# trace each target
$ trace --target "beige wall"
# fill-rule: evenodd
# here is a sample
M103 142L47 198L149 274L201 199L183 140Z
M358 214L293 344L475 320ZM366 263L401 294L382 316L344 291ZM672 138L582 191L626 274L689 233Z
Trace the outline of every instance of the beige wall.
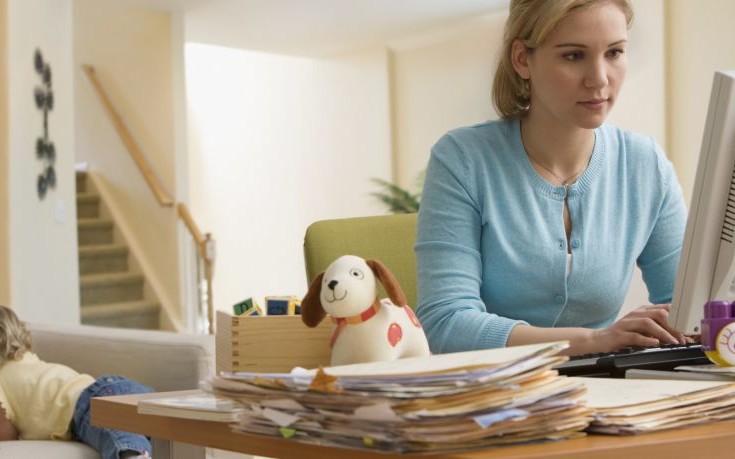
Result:
M9 186L8 179L8 163L9 159L8 148L8 135L7 130L8 126L7 81L7 0L0 0L0 304L10 304L9 243L8 229L9 225L8 205L9 199L8 190Z
M699 155L714 70L735 70L735 27L732 22L735 17L735 3L731 0L666 0L667 24L667 56L669 64L667 70L668 96L669 150L687 199L690 200Z
M174 209L161 207L146 184L106 115L90 83L81 70L82 63L94 66L99 79L155 172L170 194L176 191L176 162L174 132L173 71L171 18L169 14L140 8L123 6L120 2L100 2L96 0L75 0L74 5L74 64L77 104L76 116L77 162L85 162L102 177L113 198L112 203L123 216L123 223L134 239L129 241L147 277L166 309L175 319L183 317L179 300L179 257L177 219Z
M478 122L497 117L492 106L490 95L492 68L496 51L502 37L502 30L507 14L501 12L427 31L418 36L405 37L392 43L392 91L395 179L401 186L412 187L417 176L425 167L431 147L444 133L453 128Z
M204 226L213 232L218 247L214 284L216 309L230 310L232 304L251 296L261 303L266 295L304 295L307 287L303 256L303 238L307 225L317 220L383 213L383 209L369 193L375 190L370 177L390 178L390 131L388 97L387 53L383 48L363 50L343 56L322 60L270 54L189 43L186 54L190 144L189 153L191 204Z
M617 102L607 121L622 128L637 131L653 137L665 148L667 147L667 130L665 114L667 109L666 86L666 68L665 51L667 46L665 42L664 0L633 0L635 19L629 32L628 71L625 83Z
M10 263L10 303L24 320L75 323L79 321L79 292L75 213L74 146L73 118L74 112L72 55L72 0L9 0L7 14L8 99L9 119L8 208ZM41 81L33 66L33 54L38 47L51 67L54 106L48 117L49 136L56 146L56 188L49 191L42 201L36 193L36 183L43 166L33 153L36 139L43 134L43 115L33 102L34 89Z

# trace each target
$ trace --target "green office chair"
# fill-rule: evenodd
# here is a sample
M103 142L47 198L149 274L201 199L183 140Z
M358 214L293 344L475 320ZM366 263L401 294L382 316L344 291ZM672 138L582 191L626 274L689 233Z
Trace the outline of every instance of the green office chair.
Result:
M388 267L398 280L407 298L409 307L415 308L417 295L416 286L416 262L413 248L416 235L416 213L316 221L307 228L304 243L304 250L307 279L309 283L319 274L325 270L331 262L340 256L348 254L381 261ZM387 296L382 289L380 293L381 298Z

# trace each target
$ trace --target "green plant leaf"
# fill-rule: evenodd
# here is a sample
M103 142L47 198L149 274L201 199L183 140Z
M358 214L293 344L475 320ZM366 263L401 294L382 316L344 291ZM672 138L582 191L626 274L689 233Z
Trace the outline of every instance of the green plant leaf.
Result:
M395 184L379 178L372 178L371 181L379 186L380 190L370 194L387 206L389 211L393 213L408 213L417 212L419 208L420 198L420 194L415 194Z

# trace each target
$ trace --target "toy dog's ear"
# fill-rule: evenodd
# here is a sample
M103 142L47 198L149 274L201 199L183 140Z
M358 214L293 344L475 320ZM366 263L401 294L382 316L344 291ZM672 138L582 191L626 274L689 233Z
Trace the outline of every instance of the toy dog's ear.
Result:
M325 318L326 313L322 306L320 297L321 289L321 284L323 279L324 273L320 273L311 283L308 290L301 303L301 317L304 324L310 327L315 327Z
M389 297L394 304L398 306L407 306L407 299L398 281L388 268L378 260L366 260L366 264L370 267L378 279L384 287Z

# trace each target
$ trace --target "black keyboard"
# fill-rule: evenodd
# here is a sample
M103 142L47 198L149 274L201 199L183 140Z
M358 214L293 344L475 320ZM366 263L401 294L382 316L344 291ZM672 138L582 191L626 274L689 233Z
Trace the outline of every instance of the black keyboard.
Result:
M641 369L671 371L676 367L684 365L702 365L712 363L705 355L701 344L673 344L652 348L626 348L610 353L571 356L570 360L556 367L560 374L570 376L609 377L618 378L624 378L626 370L633 369Z

